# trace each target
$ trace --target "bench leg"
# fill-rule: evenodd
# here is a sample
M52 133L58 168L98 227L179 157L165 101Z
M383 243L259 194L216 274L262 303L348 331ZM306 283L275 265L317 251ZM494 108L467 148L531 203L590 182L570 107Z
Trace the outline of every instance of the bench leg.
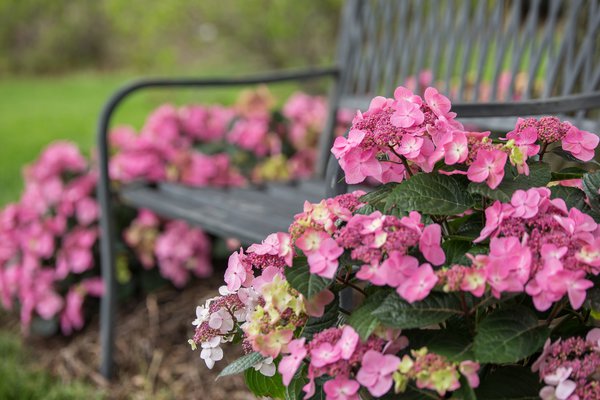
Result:
M110 201L110 195L108 187L108 181L101 178L98 187L101 213L100 226L100 252L101 270L104 286L104 292L101 299L100 310L100 329L101 363L100 372L105 378L110 379L113 374L113 360L116 301L115 253L115 233L112 209Z

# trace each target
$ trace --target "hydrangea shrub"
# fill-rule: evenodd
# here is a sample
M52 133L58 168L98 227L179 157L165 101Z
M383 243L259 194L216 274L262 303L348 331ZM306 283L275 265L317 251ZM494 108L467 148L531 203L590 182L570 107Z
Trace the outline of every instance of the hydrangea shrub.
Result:
M110 163L111 176L117 185L141 179L153 183L168 181L193 186L225 187L269 180L283 180L310 175L313 169L318 134L322 131L327 109L325 99L299 92L294 94L279 108L267 88L242 92L237 103L232 107L191 105L178 108L168 105L161 106L150 115L139 133L129 127L117 127L110 134L113 156ZM3 308L19 310L24 333L28 332L32 321L39 319L57 322L65 335L82 328L86 319L85 298L102 296L103 289L100 277L98 246L99 234L98 225L99 211L95 194L97 171L73 143L56 142L44 149L38 159L24 169L25 189L19 201L4 208L0 213L0 301ZM162 219L148 210L140 210L137 215L120 204L117 214L124 244L117 258L117 280L128 287L143 286L141 274L156 267L161 277L182 288L192 276L205 277L212 273L210 239L204 232L183 222ZM352 117L342 113L337 131L343 132Z
M262 242L231 254L220 293L196 308L195 333L189 342L210 369L223 358L223 344L240 344L246 355L222 369L221 376L243 372L249 389L258 396L291 399L425 398L600 399L600 338L599 319L600 225L600 177L594 157L599 137L553 117L520 119L512 131L499 134L469 131L457 121L449 100L433 88L426 88L423 98L400 86L392 99L376 97L366 112L357 112L347 136L336 139L332 152L340 163L348 183L377 182L384 184L369 193L357 191L305 205L286 232L272 233ZM555 156L577 162L577 166L555 171L548 162Z

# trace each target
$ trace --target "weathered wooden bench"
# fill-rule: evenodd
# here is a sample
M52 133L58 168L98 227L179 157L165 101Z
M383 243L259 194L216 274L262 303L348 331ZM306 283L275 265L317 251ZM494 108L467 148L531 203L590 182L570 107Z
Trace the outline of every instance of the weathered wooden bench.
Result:
M301 211L303 200L315 201L346 190L337 163L329 155L336 112L341 108L365 109L373 95L392 95L394 88L423 71L430 72L438 89L446 93L452 92L453 108L464 122L469 118L486 128L507 130L514 126L515 116L550 114L566 114L584 129L593 130L593 110L600 108L600 51L598 41L600 22L600 0L497 1L471 0L348 0L342 12L336 65L332 67L280 72L255 77L215 79L143 79L120 88L107 103L99 120L98 141L100 175L98 193L101 206L101 239L102 273L106 288L101 307L102 374L109 378L112 372L116 301L113 205L116 194L129 205L151 209L162 216L184 219L216 235L236 237L245 243L258 242L271 232L286 231L294 213ZM108 176L109 148L107 138L111 117L123 100L132 93L151 88L195 88L244 85L324 78L332 79L329 117L320 140L317 173L313 179L291 185L275 184L260 188L233 189L191 188L173 184L164 184L153 187L141 184L126 186L113 193ZM487 84L487 96L481 93Z

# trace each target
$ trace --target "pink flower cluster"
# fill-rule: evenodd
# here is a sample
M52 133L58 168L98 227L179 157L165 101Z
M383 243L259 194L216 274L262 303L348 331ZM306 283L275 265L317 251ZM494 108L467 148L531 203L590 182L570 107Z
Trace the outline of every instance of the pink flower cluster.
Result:
M365 113L358 112L354 119L348 137L337 137L332 151L345 173L347 183L354 184L370 178L383 183L400 182L417 171L431 172L438 169L440 173L466 175L471 182L485 182L492 189L497 188L504 177L507 161L516 168L519 174L529 175L528 159L537 156L541 158L553 143L560 142L562 149L582 161L591 161L600 139L594 134L580 130L567 122L562 122L554 117L544 117L539 120L533 119L519 120L515 129L507 134L504 143L490 139L490 132L469 132L456 120L449 100L433 88L427 88L422 99L404 87L397 87L393 98L375 97Z
M322 201L317 204L306 203L303 213L297 215L290 229L293 244L299 248L307 258L311 273L330 279L337 275L340 257L347 251L351 260L359 262L363 264L355 277L379 286L387 285L396 288L400 296L410 302L421 300L427 296L438 280L432 267L442 265L445 261L445 255L441 247L441 228L438 224L424 225L418 212L411 212L409 216L401 218L383 215L377 211L369 215L353 214L361 205L357 199L364 193L359 191ZM408 253L413 249L418 249L428 262L421 264L417 258Z
M339 161L342 168L346 174L346 181L351 184L361 182L368 176L382 182L401 182L416 167L427 172L432 171L436 162L444 158L445 151L444 146L459 141L454 135L454 131L462 132L464 127L454 119L457 114L450 112L450 101L433 88L428 88L425 92L424 99L415 95L405 87L398 87L394 94L394 100L378 96L372 100L368 110L364 113L358 112L353 121L348 138L341 137L336 139L332 152Z
M168 104L160 107L151 114L139 135L131 128L121 126L110 133L111 145L118 150L110 162L110 173L112 178L124 182L143 179L152 182L171 180L193 185L206 185L219 186L238 185L243 183L243 179L234 167L233 169L229 158L225 153L209 155L193 151L193 144L198 140L208 143L221 140L233 118L233 113L217 106L210 107L196 106L184 107L178 110Z
M19 309L23 328L26 332L35 314L45 319L58 318L63 333L68 334L77 329L81 329L84 323L83 306L87 295L98 297L102 294L102 284L95 269L95 249L98 233L98 207L94 197L96 174L89 170L88 162L79 152L76 146L67 142L56 142L45 149L37 161L24 169L25 189L19 202L7 206L0 214L0 298L3 307L9 309L16 305Z
M249 179L256 181L279 179L283 180L311 176L315 163L317 139L324 126L327 110L326 101L321 97L296 92L283 107L283 118L277 117L273 107L275 100L265 87L241 93L238 103L231 107L194 105L177 108L170 105L161 106L151 114L139 134L129 127L120 127L111 132L111 143L116 153L111 161L110 172L114 179L125 182L140 180L155 182L169 180L193 186L241 186ZM340 112L338 120L338 133L342 131L349 123L347 112Z
M448 270L441 270L438 275L447 290L462 290L471 292L474 296L482 296L488 284L493 295L498 297L505 292L525 292L531 296L537 310L544 311L567 295L573 308L577 309L581 307L586 297L586 291L593 286L593 282L587 278L590 274L595 276L600 273L600 226L588 215L575 208L568 209L563 199L550 199L550 190L546 188L533 188L526 191L518 190L513 194L510 203L495 202L485 210L486 224L476 242L480 242L491 236L489 254L472 257L473 263L471 267L453 266Z
M540 390L540 398L544 400L556 399L561 400L595 400L600 399L600 380L598 376L598 370L600 366L600 329L596 328L589 331L585 339L578 337L557 340L553 343L548 339L541 355L533 365L532 370L539 373L539 377L546 385Z
M568 152L581 161L589 161L595 156L595 150L598 146L600 139L597 135L586 131L580 130L568 122L561 122L557 117L543 117L538 120L533 118L519 119L514 130L507 134L507 139L514 140L515 144L525 147L528 156L538 155L540 148L540 143L544 146L557 142L561 142L562 149Z
M123 234L124 241L132 249L144 268L149 269L158 266L162 276L171 281L176 287L184 287L192 274L200 278L210 276L212 272L211 255L211 243L207 235L199 229L190 226L182 221L163 221L151 211L142 209Z

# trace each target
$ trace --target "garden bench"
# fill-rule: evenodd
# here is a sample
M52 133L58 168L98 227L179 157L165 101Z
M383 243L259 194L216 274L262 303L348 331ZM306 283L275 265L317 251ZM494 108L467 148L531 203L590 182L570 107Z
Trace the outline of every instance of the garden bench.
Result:
M244 85L331 78L333 82L329 99L329 116L320 139L317 172L313 179L293 184L276 184L238 189L193 188L168 183L151 186L141 183L120 187L118 195L129 205L149 209L166 217L184 219L216 235L239 238L245 244L259 241L272 232L287 230L294 214L301 211L304 200L314 201L346 190L337 162L329 156L336 111L341 108L366 109L370 98L376 95L391 96L396 87L423 71L431 72L435 86L443 93L452 93L453 109L465 123L469 118L480 126L507 131L513 127L517 116L552 114L566 114L583 129L594 130L592 110L600 107L600 50L597 40L600 23L599 0L493 1L349 0L343 8L335 67L280 72L254 77L226 79L143 79L121 88L106 104L99 121L98 142L100 173L98 192L101 208L101 240L102 272L106 290L101 306L102 375L111 377L115 326L116 294L114 240L116 234L113 222L112 203L116 195L110 185L108 173L109 147L107 138L111 116L122 100L132 93L149 88L194 88Z

